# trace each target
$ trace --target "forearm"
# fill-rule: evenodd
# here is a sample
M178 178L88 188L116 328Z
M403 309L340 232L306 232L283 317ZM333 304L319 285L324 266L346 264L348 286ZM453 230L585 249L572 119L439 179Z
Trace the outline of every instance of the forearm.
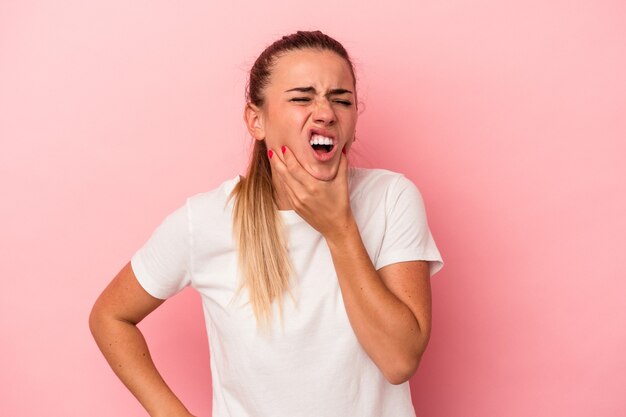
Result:
M340 285L345 306L350 322L361 345L391 383L402 383L410 372L416 368L427 343L427 336L420 331L419 323L409 307L394 295L386 286L375 269L363 244L356 222L351 221L341 233L336 233L331 237L326 237Z
M93 314L89 322L91 331L97 344L114 372L152 417L191 416L188 411L167 385L156 368L150 354L144 337L140 330L134 324L109 317L103 317Z

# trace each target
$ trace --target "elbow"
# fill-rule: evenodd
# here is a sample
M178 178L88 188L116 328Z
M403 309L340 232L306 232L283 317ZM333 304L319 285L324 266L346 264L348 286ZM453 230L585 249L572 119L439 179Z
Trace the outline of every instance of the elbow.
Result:
M404 361L400 363L396 363L394 367L387 370L384 375L388 382L394 385L399 385L404 383L410 380L410 378L414 375L418 368L421 360L421 354L420 356L414 357L409 360Z
M418 368L429 341L429 335L427 334L419 340L415 346L399 358L388 363L384 375L388 382L394 385L399 385L408 381L416 372Z
M100 304L97 301L92 308L89 315L88 320L88 326L91 333L95 337L98 331L102 329L107 322L110 317L107 313L105 309L102 308Z
M99 326L100 320L101 318L98 311L97 310L94 305L91 311L88 318L88 325L91 333L95 336L95 332L96 332Z

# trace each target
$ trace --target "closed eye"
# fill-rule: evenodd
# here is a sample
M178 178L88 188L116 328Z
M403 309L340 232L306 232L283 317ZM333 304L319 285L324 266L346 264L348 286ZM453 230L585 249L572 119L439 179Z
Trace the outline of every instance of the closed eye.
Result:
M302 102L307 102L311 100L310 98L304 98L300 97L302 98L293 98L289 101ZM340 100L335 100L335 102L348 106L350 106L352 103L350 101Z

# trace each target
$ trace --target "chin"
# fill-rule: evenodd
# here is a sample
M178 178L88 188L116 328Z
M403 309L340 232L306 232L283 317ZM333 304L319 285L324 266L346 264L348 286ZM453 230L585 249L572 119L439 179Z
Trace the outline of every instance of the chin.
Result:
M327 167L313 167L308 170L309 174L319 180L324 181L329 181L333 180L336 176L338 171L338 166L329 166Z

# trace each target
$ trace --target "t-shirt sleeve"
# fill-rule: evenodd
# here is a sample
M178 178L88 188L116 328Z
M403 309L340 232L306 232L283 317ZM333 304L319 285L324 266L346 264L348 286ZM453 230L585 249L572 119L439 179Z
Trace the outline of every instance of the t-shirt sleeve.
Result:
M140 284L148 293L157 298L166 299L178 293L191 283L190 262L191 239L189 220L189 200L185 204L167 216L153 232L147 241L135 253L131 259L131 266Z
M428 225L424 202L419 190L411 180L400 173L397 180L393 182L387 195L386 208L386 227L380 252L375 266L377 270L387 265L399 262L417 260L424 260L429 262L430 276L434 275L443 267L444 263Z

